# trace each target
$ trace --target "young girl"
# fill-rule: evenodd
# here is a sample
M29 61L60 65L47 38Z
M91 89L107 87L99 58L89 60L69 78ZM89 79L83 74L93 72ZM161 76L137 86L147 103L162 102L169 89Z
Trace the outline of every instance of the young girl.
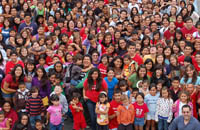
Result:
M173 115L172 110L173 101L170 97L170 92L168 88L167 87L163 87L161 90L160 98L158 98L156 110L155 117L155 121L158 122L158 130L168 130L168 123L170 123L172 119Z
M74 122L73 127L73 129L77 130L81 130L79 129L84 130L86 127L86 123L83 113L83 107L79 99L80 99L80 94L78 93L74 93L72 99L71 103L70 101L70 105L69 107L72 113Z
M186 91L181 91L179 94L179 99L173 104L172 109L173 112L175 117L177 117L181 115L182 115L182 106L186 105L186 104L190 105L190 106L193 110L193 105L191 101L190 103L190 97L188 92Z
M131 95L130 100L131 104L135 103L136 101L136 97L139 92L139 89L137 88L133 88L131 92Z
M143 93L145 97L148 93L149 95L149 86L150 84L148 80L143 80L142 82L142 86L143 87L139 88L139 92Z
M147 112L149 112L147 105L144 103L144 94L142 93L138 93L136 97L136 102L132 105L134 106L136 115L135 116L134 126L135 130L143 130L143 126L145 125L147 116Z
M4 110L3 112L2 108L0 108L0 129L5 130L10 130L10 121L7 117L6 119L4 115Z
M47 125L50 117L50 130L54 129L58 130L62 130L62 105L60 103L58 95L54 94L52 96L51 94L50 101L52 104L52 105L48 107L47 112L47 119L46 123Z
M108 55L104 54L106 55L102 55L101 60L101 62L98 66L99 71L100 70L102 78L105 78L107 74L107 67L109 62Z
M130 92L128 84L126 80L122 79L123 80L120 80L118 84L118 88L122 91L122 94L124 94L128 96L129 99L130 97L131 92Z
M151 130L155 130L156 129L155 124L155 113L157 101L159 97L159 94L157 94L157 88L155 84L151 84L149 90L149 95L148 93L145 97L145 100L144 100L147 105L149 109L149 112L147 114L147 119L146 130L150 130L150 126L151 128Z
M118 80L115 76L114 78L115 72L114 74L114 69L110 67L109 69L108 67L107 73L107 77L104 78L104 79L106 82L108 86L108 98L111 102L113 94L114 90L117 86L118 82Z
M123 58L124 63L123 72L122 72L125 77L125 79L129 79L127 78L130 77L136 70L137 64L134 60L133 62L130 56L131 55L125 55Z
M39 64L36 65L37 69L39 66L43 66L45 69L49 66L46 64L46 55L43 54L39 56L38 60Z
M108 113L110 106L110 105L107 99L107 93L104 91L102 91L99 96L99 100L96 105L96 109L95 109L97 116L97 130L108 130L109 119L108 118Z

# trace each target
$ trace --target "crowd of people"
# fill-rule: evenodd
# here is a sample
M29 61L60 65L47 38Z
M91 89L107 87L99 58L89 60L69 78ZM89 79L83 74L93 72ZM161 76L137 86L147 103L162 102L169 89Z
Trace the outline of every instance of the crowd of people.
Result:
M200 70L200 16L199 16L197 0L41 0L1 0L0 5L0 81L1 85L0 94L1 99L0 106L0 130L65 130L65 120L69 118L73 119L73 129L77 130L89 128L92 130L145 130L200 130L200 78L199 74Z

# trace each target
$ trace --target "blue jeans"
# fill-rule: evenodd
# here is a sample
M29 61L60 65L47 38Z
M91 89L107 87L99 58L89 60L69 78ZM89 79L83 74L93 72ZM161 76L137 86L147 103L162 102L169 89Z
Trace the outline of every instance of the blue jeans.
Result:
M35 124L36 120L39 120L37 119L41 120L41 116L39 115L35 116L30 116L30 121L32 129L33 128L35 128Z
M97 103L90 101L92 100L87 100L86 105L87 103L88 110L90 115L91 123L92 130L96 130L97 124L96 119L97 117L95 112L96 104Z
M49 125L50 130L62 130L62 123L61 123L58 125L53 125L51 122Z
M161 119L159 117L158 122L158 130L168 130L168 124L167 120Z

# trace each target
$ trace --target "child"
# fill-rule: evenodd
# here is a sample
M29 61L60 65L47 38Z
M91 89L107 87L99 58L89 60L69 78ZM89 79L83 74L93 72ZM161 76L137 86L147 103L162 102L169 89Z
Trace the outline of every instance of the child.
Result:
M29 114L31 127L34 128L35 126L35 122L38 118L39 119L41 120L41 116L43 116L44 115L43 110L44 112L44 108L43 103L40 96L38 96L39 90L36 86L32 86L32 87L30 91L31 97L30 95L26 101L26 112Z
M139 89L137 88L133 88L132 91L130 101L131 104L135 103L136 99L136 95L139 93Z
M96 105L96 109L95 109L97 116L97 130L108 130L109 119L108 118L108 113L110 106L110 105L107 98L107 93L104 91L102 91L99 96L99 100Z
M148 93L149 95L149 86L150 84L148 80L143 80L142 82L142 86L143 87L139 88L139 92L143 93L145 97Z
M179 99L173 104L172 109L173 112L175 117L179 117L178 116L182 115L182 106L186 105L186 104L190 105L190 106L193 110L193 105L190 101L190 97L188 92L186 91L180 91L179 95Z
M156 112L155 117L155 121L158 122L158 130L168 130L168 123L170 123L172 119L173 115L172 110L173 101L170 97L170 93L168 88L167 87L163 87L161 90L160 97L157 102Z
M117 119L119 126L118 125L118 130L132 130L133 128L133 124L135 116L135 110L133 105L128 103L130 102L129 101L128 96L123 94L120 99L122 103L122 105L119 105L117 109Z
M26 105L26 101L28 98L29 91L26 87L25 83L24 82L20 82L18 88L19 86L19 88L15 94L14 101L14 103L16 107L16 112L20 113L19 116L22 112L26 112L26 108L25 110Z
M10 121L7 117L6 119L3 111L1 107L0 109L0 129L3 130L10 130Z
M86 123L83 113L83 107L80 101L80 94L78 93L74 93L72 99L71 103L70 101L70 105L69 107L72 113L74 122L73 127L73 129L77 130L81 130L79 129L84 130L86 127Z
M41 120L38 119L34 122L36 122L35 125L35 130L46 130L48 129L44 128L44 126Z
M108 55L105 54L101 56L101 62L98 66L99 71L100 70L102 77L103 78L105 78L107 75L107 68L109 61Z
M133 105L135 109L136 114L135 117L136 117L134 122L134 126L135 130L143 130L143 126L145 125L147 117L147 112L149 112L147 105L144 103L144 94L142 93L138 93L136 97L136 101Z
M145 103L147 104L149 111L147 114L147 119L146 130L150 130L150 126L151 128L151 130L155 130L156 129L155 126L155 113L158 97L159 99L159 94L156 94L157 90L157 88L155 84L153 82L150 86L149 91L149 95L148 93L145 97Z
M122 91L122 94L124 94L128 96L129 99L130 97L131 91L130 93L129 87L127 81L123 79L124 80L120 80L118 84L118 88Z
M115 76L114 78L115 72L114 74L114 69L110 67L109 67L107 71L107 77L104 78L104 79L106 82L108 86L108 98L110 102L112 99L113 93L115 88L117 88L118 80Z
M53 92L55 88L55 86L59 85L62 86L62 91L63 89L62 94L65 95L64 87L64 83L62 82L63 76L62 78L62 74L58 73L56 73L55 78L53 84L51 88L51 92Z
M48 107L47 111L47 115L46 126L48 123L50 117L50 124L49 126L50 130L56 129L57 130L62 130L62 109L63 109L61 104L60 103L58 95L54 94L50 96L50 101L52 104L52 105Z
M129 79L127 78L130 77L136 70L137 63L134 61L133 62L130 56L131 55L125 55L123 58L124 63L123 74L125 77L125 79Z
M157 94L160 94L160 92L163 87L163 85L164 81L160 79L160 81L159 79L156 85L157 89Z
M181 91L180 84L180 78L179 77L176 77L172 78L172 86L170 88L171 96L173 100L174 103L178 98L179 92Z
M109 129L116 130L118 128L117 115L117 109L120 104L121 106L120 96L121 98L121 91L118 89L117 88L114 92L112 101L110 102L110 106L108 114L109 114Z

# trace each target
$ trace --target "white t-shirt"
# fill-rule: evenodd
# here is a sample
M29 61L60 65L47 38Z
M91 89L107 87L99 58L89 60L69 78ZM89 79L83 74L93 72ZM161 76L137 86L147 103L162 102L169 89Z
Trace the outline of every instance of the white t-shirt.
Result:
M182 115L182 107L185 105L187 104L185 104L180 101L179 106L179 116Z

